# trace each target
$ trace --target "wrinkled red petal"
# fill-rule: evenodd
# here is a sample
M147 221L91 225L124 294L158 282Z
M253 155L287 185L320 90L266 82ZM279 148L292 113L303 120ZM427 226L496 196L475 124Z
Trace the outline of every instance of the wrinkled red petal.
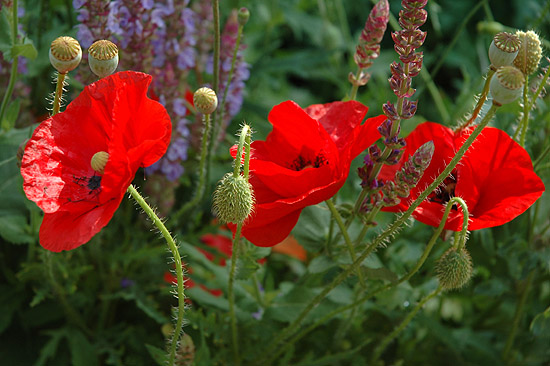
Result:
M54 252L59 252L63 250L72 250L87 242L105 226L107 225L121 202L122 196L118 199L114 199L110 202L100 205L90 205L88 211L76 213L71 211L60 211L53 213L45 213L39 234L40 243L44 248Z

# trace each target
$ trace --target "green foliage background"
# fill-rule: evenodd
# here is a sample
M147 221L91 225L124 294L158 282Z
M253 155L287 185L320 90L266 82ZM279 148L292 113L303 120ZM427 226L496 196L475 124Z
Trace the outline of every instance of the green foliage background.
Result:
M27 95L16 95L22 105L15 129L0 133L0 361L4 365L152 365L154 350L165 348L165 331L171 320L170 307L177 304L162 276L171 267L163 242L129 200L125 200L109 225L88 244L70 252L56 254L44 251L36 241L41 211L25 199L15 157L19 145L28 135L31 122L46 111L45 98L52 89L47 50L52 39L63 34L75 35L76 22L70 0L27 0L23 24L39 55L28 63L29 72L19 80L31 90ZM547 192L534 207L508 225L471 233L468 245L475 265L475 275L468 287L431 300L386 351L383 358L387 365L550 365L550 224ZM352 58L356 41L373 4L367 0L316 0L240 1L222 1L222 18L233 8L247 6L252 16L245 28L245 60L252 65L243 108L228 130L231 136L243 119L252 124L258 140L271 130L266 116L275 104L291 99L303 106L340 100L349 93L348 73L356 70ZM403 125L404 135L425 119L453 127L473 108L475 95L480 92L489 63L486 53L494 31L504 29L534 29L544 38L550 39L550 2L538 0L476 1L428 1L427 41L423 47L425 73L413 80L419 105L416 117ZM254 361L279 331L297 316L307 302L350 261L344 254L334 253L339 261L330 260L323 251L329 212L321 205L306 209L293 233L310 254L305 263L274 253L262 267L254 261L270 253L248 245L236 287L241 349L245 361ZM341 313L292 346L277 361L279 365L366 365L375 344L401 321L415 304L437 286L433 263L449 246L441 240L417 276L353 310ZM228 302L196 286L187 292L193 303L187 311L186 328L196 347L195 365L230 365ZM416 264L433 230L419 223L411 223L392 244L368 258L363 267L373 288L393 280ZM210 203L205 201L196 213L171 227L181 243L181 252L194 271L193 280L210 288L227 290L228 269L208 261L196 248L203 246L198 237L219 229L211 224ZM389 31L383 39L381 56L370 70L373 79L359 93L358 100L370 107L369 116L380 115L382 104L395 99L388 86L389 65L396 57ZM542 98L533 112L526 148L535 160L550 141L550 112L547 97ZM352 278L333 291L306 319L304 327L339 307L354 302ZM513 135L519 108L517 104L503 107L492 124ZM210 178L210 188L231 168L227 142L218 152ZM341 204L357 196L359 179L353 172L339 197ZM262 320L250 316L259 310L255 291L256 281L261 283ZM518 326L511 353L501 360L510 332ZM189 194L192 177L186 177L177 197L183 201ZM548 188L550 165L544 161L537 170ZM392 14L397 17L400 1L389 1ZM392 215L380 215L379 226L391 221ZM1 78L2 94L8 79ZM548 40L543 51L548 55Z

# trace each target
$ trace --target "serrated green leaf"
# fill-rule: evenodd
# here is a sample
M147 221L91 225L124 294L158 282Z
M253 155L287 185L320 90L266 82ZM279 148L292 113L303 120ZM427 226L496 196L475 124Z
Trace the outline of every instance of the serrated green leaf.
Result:
M73 366L98 366L99 364L97 356L94 348L84 335L79 330L73 329L68 332L67 337L68 342L71 353L71 361Z
M11 52L13 57L20 56L26 57L26 58L30 59L34 59L37 57L38 53L31 40L27 38L25 38L24 43L20 44L14 45Z
M50 339L46 343L41 349L39 359L36 361L35 366L42 366L46 365L46 362L57 353L57 349L60 341L66 334L66 330L62 328L54 331L45 332L50 335Z
M163 366L167 365L168 359L166 351L163 350L159 348L149 344L145 344L145 346L147 350L151 356L158 366Z
M545 311L535 316L533 320L530 325L530 331L536 336L550 336L550 306Z
M254 258L252 258L247 254L240 256L237 262L237 269L238 267L236 278L238 280L246 280L250 278L260 267L260 266Z
M51 295L51 290L47 287L40 287L36 292L34 296L29 305L31 308L36 306L40 304L50 293Z

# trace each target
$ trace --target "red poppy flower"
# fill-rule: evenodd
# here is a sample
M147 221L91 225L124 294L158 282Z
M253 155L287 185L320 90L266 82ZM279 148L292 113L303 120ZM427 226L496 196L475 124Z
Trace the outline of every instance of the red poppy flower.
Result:
M355 101L337 102L321 105L313 105L304 110L292 101L286 101L274 107L268 117L274 128L264 141L254 141L251 146L253 151L250 163L251 174L250 179L256 199L255 211L244 224L242 234L256 246L273 246L285 239L296 224L303 208L322 202L332 197L342 186L347 178L352 160L380 137L377 127L384 121L384 116L367 119L365 123L361 124L367 112L367 107ZM232 155L236 156L236 147L232 147Z
M438 226L442 218L444 205L453 196L461 197L467 204L470 216L469 231L505 224L521 214L541 196L545 189L543 182L534 172L530 157L527 152L504 132L496 128L486 126L449 177L416 209L413 215L417 220L432 226ZM392 180L397 169L423 144L431 140L435 145L435 151L431 163L416 187L412 189L408 198L403 198L399 204L385 209L392 212L404 211L448 164L473 130L469 129L454 133L450 128L431 122L425 122L417 127L406 139L406 148L400 165L383 167L379 178ZM453 208L446 222L445 229L457 231L461 230L463 219L461 209Z
M45 121L37 127L26 147L21 169L24 180L23 187L28 198L36 203L45 213L40 230L40 242L43 247L52 251L71 250L87 242L108 223L119 205L138 168L151 165L164 154L170 141L171 125L169 117L164 107L146 96L147 90L152 79L149 75L137 72L128 71L118 73L102 79L84 88L82 92L66 109ZM91 160L93 155L102 151L108 153L108 160L101 175L92 169Z

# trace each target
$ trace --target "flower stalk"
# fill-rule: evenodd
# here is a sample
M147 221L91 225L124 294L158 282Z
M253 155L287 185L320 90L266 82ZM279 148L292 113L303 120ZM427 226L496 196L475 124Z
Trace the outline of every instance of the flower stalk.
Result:
M178 303L176 323L174 330L169 352L169 366L174 365L177 347L180 336L181 338L185 306L184 281L182 263L178 248L173 238L163 222L136 189L133 185L130 185L127 190L128 192L140 206L158 229L165 239L174 259L177 282L177 293Z
M56 84L56 88L54 96L52 112L52 116L57 114L58 113L59 113L62 100L63 90L64 85L65 81L66 73L57 72Z
M8 103L11 98L15 84L17 76L18 60L19 56L14 56L11 67L9 82L0 107L0 124L2 124L4 116ZM12 44L14 47L17 43L18 27L18 18L17 14L18 6L18 0L13 0L12 7Z

